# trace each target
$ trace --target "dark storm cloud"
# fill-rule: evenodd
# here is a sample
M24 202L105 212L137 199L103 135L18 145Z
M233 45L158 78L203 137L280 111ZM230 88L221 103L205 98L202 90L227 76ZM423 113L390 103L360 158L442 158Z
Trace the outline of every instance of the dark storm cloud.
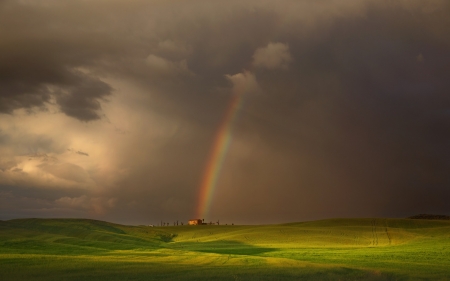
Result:
M63 112L69 116L73 117L82 121L90 121L100 118L98 111L101 109L100 100L102 100L111 93L111 87L107 84L99 80L81 76L77 82L67 93L59 94L56 99L57 102Z
M58 10L50 10L38 4L34 7L14 1L3 1L0 8L1 20L2 43L0 47L0 113L10 114L16 109L22 108L29 109L37 108L45 109L47 104L54 98L62 112L81 121L88 121L99 119L100 102L110 95L112 90L107 84L99 80L95 75L85 74L79 71L80 67L90 67L100 56L102 47L96 50L96 42L92 40L93 32L88 30L74 30L76 26L70 26L64 31L65 19L57 16ZM23 19L18 25L17 18Z
M29 59L22 57L20 53L16 56L8 54L8 57L1 60L0 73L0 113L12 113L13 110L22 108L29 109L36 107L45 108L45 104L51 102L51 97L55 95L57 103L62 111L69 116L76 118L82 121L90 121L100 118L98 111L101 109L100 102L110 95L112 90L110 86L96 78L85 75L73 70L67 70L70 67L68 62L62 61L52 62L38 57L33 54L26 54L34 57Z
M261 86L266 92L266 101L259 100L247 117L244 131L257 130L273 150L283 150L310 164L305 167L286 157L287 171L279 172L285 195L278 195L287 207L305 203L304 214L291 215L301 208L283 207L288 209L286 219L292 216L310 216L323 217L326 212L341 216L364 215L369 216L375 212L385 215L392 214L403 215L420 210L431 212L449 212L445 198L449 195L450 180L446 171L450 168L448 142L450 138L450 120L440 114L450 107L450 84L446 78L449 72L450 55L449 34L442 36L432 36L433 31L441 35L450 10L447 4L431 14L422 13L423 5L411 10L400 7L375 4L369 6L363 17L350 17L334 20L331 26L320 26L307 36L295 36L295 24L284 39L289 44L292 55L295 59L290 66L290 73L275 73L268 71L257 73ZM252 164L254 168L260 166L269 173L276 170L277 163L269 164L256 160ZM271 192L267 189L267 196L258 195L260 202L270 202ZM259 186L241 198L251 197L258 192ZM229 173L236 174L243 168L237 162L237 167ZM273 210L283 205L276 199ZM260 209L273 207L265 204ZM235 209L237 213L244 211Z
M0 13L2 40L0 47L0 112L12 114L15 109L43 109L54 102L65 115L87 122L103 117L102 103L113 98L112 92L124 96L123 101L131 104L123 119L141 114L121 137L124 141L117 146L113 141L103 143L113 156L117 180L102 180L95 172L70 163L40 167L59 178L82 182L92 177L100 187L98 192L60 193L45 205L86 210L97 204L102 207L97 211L112 220L140 222L153 219L187 219L194 215L200 183L212 141L230 100L230 94L243 84L256 89L245 93L243 106L233 130L233 138L213 200L211 216L238 222L274 222L342 216L408 216L415 213L434 212L448 213L450 154L450 83L448 77L450 70L450 4L446 1L326 1L229 1L225 3L205 1L138 1L128 4L119 1L99 2L89 7L83 2L36 4L12 1L3 2ZM110 81L125 80L140 87L141 91L116 89ZM95 149L73 150L74 153L91 157L77 157L90 162ZM18 163L14 159L0 162L0 170L11 170ZM0 133L0 144L15 141L6 133ZM46 139L42 136L41 147L53 147ZM68 146L59 145L57 151L65 150ZM48 196L35 193L36 198Z

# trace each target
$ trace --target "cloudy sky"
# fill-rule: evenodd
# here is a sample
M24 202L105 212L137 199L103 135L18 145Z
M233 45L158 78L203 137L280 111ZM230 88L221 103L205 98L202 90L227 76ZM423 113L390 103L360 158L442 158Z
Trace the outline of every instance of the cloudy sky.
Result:
M450 23L450 2L446 0L298 0L258 1L144 0L129 1L107 0L1 0L0 5L0 220L29 217L83 217L132 224L184 221L199 216L200 190L217 137L233 98L237 96L242 101L228 132L229 140L205 218L224 223L276 223L336 217L403 217L423 213L450 214Z

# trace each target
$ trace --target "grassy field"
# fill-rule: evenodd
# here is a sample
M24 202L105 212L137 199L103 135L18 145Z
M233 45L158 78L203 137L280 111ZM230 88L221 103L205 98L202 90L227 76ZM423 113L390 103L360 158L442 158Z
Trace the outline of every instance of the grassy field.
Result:
M155 227L119 225L100 221L77 219L27 219L0 221L0 280L450 280L450 221L436 221L401 219L378 219L336 219L276 225L244 226L187 226Z

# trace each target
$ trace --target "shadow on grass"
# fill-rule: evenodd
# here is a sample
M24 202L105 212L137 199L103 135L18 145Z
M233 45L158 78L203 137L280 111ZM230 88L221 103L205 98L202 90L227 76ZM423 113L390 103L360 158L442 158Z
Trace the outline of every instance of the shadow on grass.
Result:
M167 243L172 242L173 242L173 238L177 237L179 235L177 234L162 234L158 235L160 240Z
M176 243L171 246L174 248L181 248L184 250L200 252L209 253L225 254L244 255L257 255L262 254L268 252L276 251L278 249L274 248L258 247L253 245L231 240L219 240L221 241L199 242L182 242Z
M263 266L251 267L243 265L224 267L219 266L185 265L173 263L127 262L122 261L118 262L113 261L105 262L98 260L70 259L50 257L28 259L18 258L2 260L0 275L1 280L12 280L57 281L57 280L76 281L80 280L111 281L131 280L138 281L156 280L160 281L169 280L194 281L218 280L260 281L320 280L334 281L341 280L364 280L373 281L417 279L411 276L347 268L305 267L279 267Z

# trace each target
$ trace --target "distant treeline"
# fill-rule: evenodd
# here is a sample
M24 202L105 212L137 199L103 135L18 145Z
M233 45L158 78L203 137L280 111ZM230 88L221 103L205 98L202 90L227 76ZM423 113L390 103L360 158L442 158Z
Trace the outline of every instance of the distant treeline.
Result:
M409 219L419 219L436 220L450 220L450 216L444 215L440 215L424 214L420 214L418 215L417 215L409 217Z

